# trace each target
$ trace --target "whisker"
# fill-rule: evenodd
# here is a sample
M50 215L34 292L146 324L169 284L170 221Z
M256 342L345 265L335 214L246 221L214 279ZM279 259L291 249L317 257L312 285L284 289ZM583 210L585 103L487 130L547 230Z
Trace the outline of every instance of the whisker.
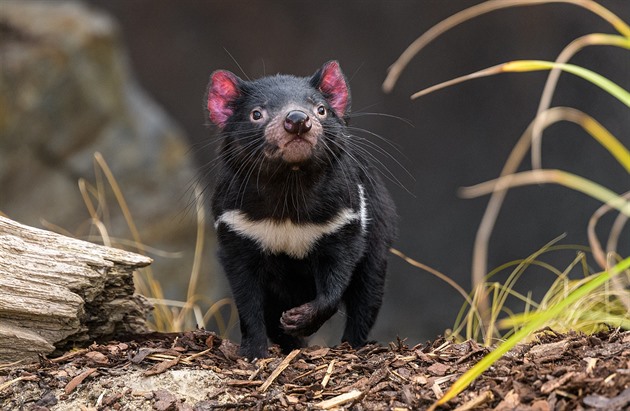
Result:
M415 128L415 126L412 122L411 120L398 116L385 113L373 112L365 112L357 111L359 112L354 112L349 114L348 117L351 118L369 116L377 116L395 119L400 121L414 128Z
M228 48L223 47L224 50L229 56L237 66L240 70L247 80L251 81L251 79L249 77L238 62L234 57L227 49Z
M398 159L386 150L381 147L377 144L373 142L368 139L353 135L354 138L349 138L350 144L363 145L364 149L371 149L395 162L397 166L401 168L411 179L415 181L415 177L411 173ZM407 156L402 155L407 159Z

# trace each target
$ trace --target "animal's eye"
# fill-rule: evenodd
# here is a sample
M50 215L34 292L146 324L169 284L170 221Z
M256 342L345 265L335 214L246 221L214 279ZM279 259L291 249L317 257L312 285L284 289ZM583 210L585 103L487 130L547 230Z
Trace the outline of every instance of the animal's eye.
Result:
M318 115L322 116L326 115L326 108L322 105L321 105L317 107L317 111Z
M260 110L256 109L251 112L250 116L253 121L259 121L263 119L263 114Z

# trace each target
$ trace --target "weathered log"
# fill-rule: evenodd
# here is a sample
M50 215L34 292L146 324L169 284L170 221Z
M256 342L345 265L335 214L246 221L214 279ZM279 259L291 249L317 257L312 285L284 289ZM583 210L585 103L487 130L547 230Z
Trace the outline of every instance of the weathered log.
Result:
M26 226L0 216L0 362L37 359L37 354L48 354L56 349L106 338L122 333L137 333L146 331L145 319L150 308L145 298L134 293L133 272L138 268L146 266L153 262L150 258L129 252L86 242L47 231Z

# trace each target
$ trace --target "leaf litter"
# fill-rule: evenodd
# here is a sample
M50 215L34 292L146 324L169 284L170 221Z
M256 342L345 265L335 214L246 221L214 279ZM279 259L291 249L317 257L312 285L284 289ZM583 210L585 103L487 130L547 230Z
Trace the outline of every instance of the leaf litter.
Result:
M269 358L249 362L237 355L238 345L205 330L197 330L182 333L137 335L111 342L94 343L87 349L71 351L52 359L42 358L35 364L0 364L0 410L130 410L193 411L241 409L264 410L423 410L431 406L453 382L487 353L488 349L472 341L457 343L441 338L411 347L400 340L387 346L371 344L356 350L345 344L334 347L310 347L294 351L285 357L273 346ZM559 410L630 410L630 332L610 330L589 336L577 333L559 334L548 331L538 333L534 342L518 346L503 357L457 397L440 409L457 410L505 410L536 411Z

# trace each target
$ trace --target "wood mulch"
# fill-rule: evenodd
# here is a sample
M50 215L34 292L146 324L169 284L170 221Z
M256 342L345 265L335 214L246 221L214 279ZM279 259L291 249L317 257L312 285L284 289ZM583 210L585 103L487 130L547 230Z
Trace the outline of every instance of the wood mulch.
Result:
M422 410L428 408L464 372L489 351L474 342L456 343L440 338L430 343L409 347L402 340L385 346L374 344L355 350L345 345L334 347L309 347L284 356L273 347L271 357L251 363L237 356L237 345L203 329L179 334L153 334L121 341L97 344L50 359L42 358L38 364L0 364L0 410L59 410L72 409L95 410L217 410L232 409L277 410L348 409L355 410ZM611 331L590 336L574 333L560 335L549 331L538 334L535 342L517 347L488 370L465 391L441 409L520 410L630 410L630 332Z

